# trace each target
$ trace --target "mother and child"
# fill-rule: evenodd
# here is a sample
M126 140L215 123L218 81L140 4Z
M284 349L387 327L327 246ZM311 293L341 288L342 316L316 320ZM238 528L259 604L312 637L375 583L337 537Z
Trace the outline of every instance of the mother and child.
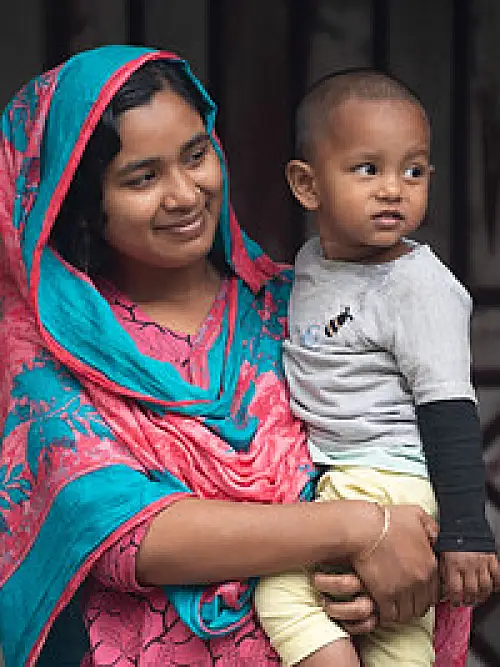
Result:
M470 296L427 246L408 240L425 215L431 166L429 120L419 100L399 80L372 70L343 72L321 80L305 95L297 115L297 156L286 167L292 193L316 219L319 234L300 250L294 272L273 262L240 228L229 202L226 162L214 130L215 106L186 63L171 53L136 47L108 46L78 54L57 68L30 81L3 112L0 141L1 464L0 469L0 641L7 666L238 666L295 665L464 667L471 608L500 586L494 540L484 515L484 475L478 419L469 366Z

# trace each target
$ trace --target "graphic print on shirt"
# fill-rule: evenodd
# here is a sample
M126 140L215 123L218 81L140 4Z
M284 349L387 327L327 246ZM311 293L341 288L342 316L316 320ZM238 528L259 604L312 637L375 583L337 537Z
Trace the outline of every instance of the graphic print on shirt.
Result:
M329 319L325 327L325 335L328 337L333 337L346 322L350 320L351 321L354 319L352 314L350 306L346 306L342 308L340 313L333 318Z
M351 307L341 305L338 314L332 316L331 312L324 315L324 318L302 326L296 325L293 329L293 337L301 346L310 347L319 344L327 338L333 338L339 333L340 329L350 321L354 320Z

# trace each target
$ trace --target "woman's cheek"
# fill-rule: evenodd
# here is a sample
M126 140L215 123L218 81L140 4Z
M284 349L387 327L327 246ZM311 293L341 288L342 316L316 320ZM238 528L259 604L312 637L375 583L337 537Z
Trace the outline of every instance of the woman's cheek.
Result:
M153 215L158 207L157 202L158 198L149 192L136 192L132 193L124 193L113 201L108 210L108 217L113 216L122 219L127 219L131 222L135 220L147 219Z

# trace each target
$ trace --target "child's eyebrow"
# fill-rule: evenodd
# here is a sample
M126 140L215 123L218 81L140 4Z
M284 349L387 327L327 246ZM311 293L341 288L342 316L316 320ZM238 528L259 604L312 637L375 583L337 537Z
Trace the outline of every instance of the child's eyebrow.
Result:
M355 152L348 156L348 159L358 161L362 161L375 160L380 159L382 153L378 152L360 150Z
M361 153L356 155L351 156L347 161L346 159L346 164L352 166L357 166L365 164L369 164L377 166L385 163L384 155L377 153Z
M428 147L421 146L423 147L417 147L413 149L410 149L405 155L406 158L418 157L422 156L423 157L429 157L430 151Z

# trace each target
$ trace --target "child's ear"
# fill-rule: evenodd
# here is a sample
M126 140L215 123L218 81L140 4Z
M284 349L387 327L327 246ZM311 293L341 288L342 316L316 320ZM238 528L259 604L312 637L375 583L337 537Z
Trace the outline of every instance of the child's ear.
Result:
M319 201L314 170L310 164L301 160L294 159L288 162L285 169L286 177L290 188L293 194L301 205L308 211L314 211L318 209L319 205Z

